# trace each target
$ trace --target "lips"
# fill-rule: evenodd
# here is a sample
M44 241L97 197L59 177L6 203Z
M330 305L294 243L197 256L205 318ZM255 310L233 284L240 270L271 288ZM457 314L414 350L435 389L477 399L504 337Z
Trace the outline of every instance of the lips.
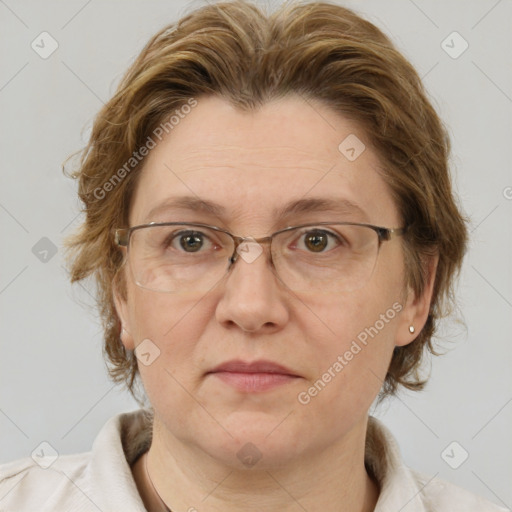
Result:
M221 364L206 374L219 380L228 386L240 393L261 393L270 391L295 382L301 377L288 368L270 361L261 360L249 363L239 360L233 360Z
M299 376L290 369L271 361L261 360L249 363L241 360L233 360L221 364L207 373L229 372L234 373L260 373L277 374L293 376Z

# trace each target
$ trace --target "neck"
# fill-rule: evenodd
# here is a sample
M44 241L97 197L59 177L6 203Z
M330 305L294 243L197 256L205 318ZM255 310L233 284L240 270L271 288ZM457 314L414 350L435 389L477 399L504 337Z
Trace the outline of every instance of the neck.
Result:
M378 487L367 473L364 464L364 451L366 427L366 421L362 428L348 434L346 438L324 452L298 458L289 466L278 466L258 471L255 467L242 471L214 461L206 454L191 448L171 436L162 439L163 428L153 428L153 442L148 453L139 458L132 469L144 505L149 512L164 512L168 509L206 512L257 511L266 510L270 511L291 512L301 508L309 511L336 512L370 512L374 510L378 495Z

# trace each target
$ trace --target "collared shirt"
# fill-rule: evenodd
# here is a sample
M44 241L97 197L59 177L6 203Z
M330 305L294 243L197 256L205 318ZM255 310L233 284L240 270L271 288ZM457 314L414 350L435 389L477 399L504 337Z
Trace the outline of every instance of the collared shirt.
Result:
M132 475L131 466L138 456L148 450L151 443L151 412L145 408L114 416L102 428L93 444L92 451L79 454L55 456L50 447L44 446L31 457L17 460L0 466L0 512L146 512ZM380 493L375 512L497 512L506 510L465 490L439 479L422 475L406 467L401 458L397 443L385 426L377 419L370 416L366 441L365 463L379 483Z

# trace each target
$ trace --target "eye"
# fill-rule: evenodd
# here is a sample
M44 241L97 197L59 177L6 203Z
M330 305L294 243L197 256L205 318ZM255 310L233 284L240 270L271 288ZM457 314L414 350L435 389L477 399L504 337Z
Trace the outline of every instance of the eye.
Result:
M189 253L196 253L202 250L211 248L213 245L209 237L202 232L198 231L182 231L177 233L172 234L167 244L179 251L183 251Z
M311 229L301 235L297 244L296 243L297 248L306 250L310 252L317 253L326 252L340 245L341 241L339 237L334 233L321 229Z

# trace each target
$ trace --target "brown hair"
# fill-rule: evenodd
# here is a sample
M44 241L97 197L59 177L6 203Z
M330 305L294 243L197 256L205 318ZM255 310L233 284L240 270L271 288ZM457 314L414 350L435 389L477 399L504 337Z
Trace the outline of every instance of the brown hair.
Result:
M399 384L411 389L421 389L425 383L418 371L425 350L435 353L432 339L438 319L448 313L453 302L453 284L465 251L467 234L464 220L454 200L448 167L449 141L446 131L429 100L416 71L379 29L350 10L327 2L286 3L268 16L251 3L240 0L204 6L163 29L151 38L124 76L114 96L97 115L88 144L82 151L79 169L71 175L79 180L79 193L86 215L85 223L66 241L72 283L93 275L97 285L97 298L104 329L104 352L108 359L110 376L116 382L125 384L137 401L135 386L138 369L133 352L126 351L120 340L120 324L113 301L113 279L123 263L123 257L112 237L112 228L127 226L131 198L144 161L137 149L147 145L161 125L172 130L172 118L199 96L218 95L242 110L256 109L270 100L294 93L323 103L342 115L361 124L381 161L384 173L402 218L408 229L404 241L407 281L416 293L422 293L427 277L426 260L436 251L439 255L432 301L427 323L413 342L395 350L381 395L394 394ZM121 283L120 293L126 294L125 284Z

